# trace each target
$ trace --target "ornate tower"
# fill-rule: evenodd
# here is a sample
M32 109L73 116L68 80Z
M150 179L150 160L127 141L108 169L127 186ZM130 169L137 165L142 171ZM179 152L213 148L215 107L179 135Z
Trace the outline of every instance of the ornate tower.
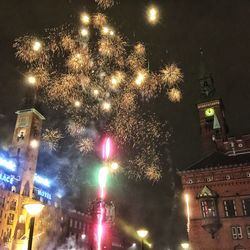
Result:
M18 175L20 179L20 189L18 190L20 194L25 196L32 197L33 189L34 176L36 171L36 167L38 155L40 140L42 125L42 121L46 119L35 109L34 108L28 109L17 111L17 119L13 137L11 151L12 156L17 158L17 167Z
M200 76L199 80L200 84L202 97L203 101L197 104L199 115L201 132L203 145L205 151L209 151L215 147L215 143L216 139L225 139L227 132L227 128L224 116L224 112L223 105L221 99L213 98L215 93L215 88L213 82L214 82L211 74L207 70L205 63L204 56L204 51L200 50L201 59L200 72Z

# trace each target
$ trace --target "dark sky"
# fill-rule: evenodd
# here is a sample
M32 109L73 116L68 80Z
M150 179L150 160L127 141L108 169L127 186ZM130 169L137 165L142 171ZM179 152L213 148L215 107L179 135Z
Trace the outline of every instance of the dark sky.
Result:
M249 26L250 22L250 1L246 0L237 1L233 0L165 0L152 2L159 6L161 13L161 20L159 24L153 27L145 22L144 11L150 1L136 0L120 0L107 14L111 18L113 26L132 41L141 41L145 43L148 49L151 69L157 69L166 62L176 62L182 69L185 75L184 88L184 100L179 104L174 104L161 100L155 104L156 110L161 119L169 121L173 131L172 140L170 146L171 159L174 167L181 169L187 166L201 157L201 151L198 114L194 105L201 100L198 77L199 77L199 48L203 48L205 52L207 65L214 78L216 89L216 96L221 97L224 103L226 119L229 126L230 135L238 135L250 132L250 114L249 110L250 100L250 52L249 48L250 40ZM0 0L0 60L1 64L0 73L0 143L3 145L8 143L8 135L12 134L15 118L14 111L18 109L25 90L23 82L22 67L15 57L12 45L15 38L27 34L40 35L45 28L57 26L69 22L77 22L79 13L83 10L93 11L96 7L93 0L45 0L41 1L27 0ZM172 224L170 213L172 205L172 195L169 191L171 181L167 176L158 184L126 182L126 191L137 190L133 196L125 197L124 202L134 214L128 219L129 223L141 223L149 227L153 239L160 250L169 245L178 238L177 233L182 229L170 230ZM179 223L176 227L182 227Z

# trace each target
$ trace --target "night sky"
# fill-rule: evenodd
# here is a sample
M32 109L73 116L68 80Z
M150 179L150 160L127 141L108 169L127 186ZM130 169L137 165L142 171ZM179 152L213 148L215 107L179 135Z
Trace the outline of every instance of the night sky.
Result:
M173 131L169 147L170 157L166 163L175 168L182 169L202 157L198 115L195 105L202 100L198 81L200 62L199 49L204 48L207 66L214 79L216 90L216 97L222 98L225 106L225 114L231 136L245 134L250 132L250 114L249 110L250 100L250 52L249 48L250 40L249 26L250 22L250 2L246 0L237 1L233 0L188 0L149 1L137 0L121 0L114 7L106 11L114 28L127 37L129 42L141 41L146 44L151 69L158 69L167 62L175 62L182 68L185 78L183 87L184 97L181 103L174 104L162 98L156 101L153 108L163 121L167 120ZM12 46L14 39L25 34L41 35L45 28L54 27L68 22L77 24L79 15L83 9L90 12L97 10L93 0L45 0L41 1L23 0L0 0L0 59L1 63L0 74L0 143L2 147L8 144L14 127L15 119L14 112L20 108L20 104L25 92L25 86L23 82L23 65L15 58ZM156 249L162 250L180 240L183 236L184 226L180 223L176 223L177 217L177 212L173 212L173 193L171 189L172 180L169 176L165 176L157 185L146 182L136 183L132 181L127 181L125 177L121 177L122 182L115 196L119 201L122 210L117 212L131 225L148 227ZM149 26L145 20L145 7L152 2L160 8L161 21L157 26Z

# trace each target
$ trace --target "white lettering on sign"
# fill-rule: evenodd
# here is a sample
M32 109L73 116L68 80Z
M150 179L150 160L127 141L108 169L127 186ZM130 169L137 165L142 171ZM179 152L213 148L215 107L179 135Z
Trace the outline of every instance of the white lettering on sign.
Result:
M51 194L47 192L40 189L38 189L38 195L48 199L51 200L52 199Z
M0 180L5 182L8 183L13 184L13 182L14 178L8 175L1 173L0 174Z

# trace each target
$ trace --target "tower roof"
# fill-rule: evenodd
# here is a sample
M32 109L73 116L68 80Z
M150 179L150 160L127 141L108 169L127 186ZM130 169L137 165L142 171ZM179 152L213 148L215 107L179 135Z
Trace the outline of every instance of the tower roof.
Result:
M213 79L211 73L208 71L206 63L205 64L204 50L200 48L200 66L199 79L201 90L201 94L205 97L211 97L214 95L215 91L214 85L213 83Z
M25 109L17 111L14 113L19 114L28 112L32 112L38 116L41 120L45 120L45 117L39 112L34 108L30 108L32 109Z

